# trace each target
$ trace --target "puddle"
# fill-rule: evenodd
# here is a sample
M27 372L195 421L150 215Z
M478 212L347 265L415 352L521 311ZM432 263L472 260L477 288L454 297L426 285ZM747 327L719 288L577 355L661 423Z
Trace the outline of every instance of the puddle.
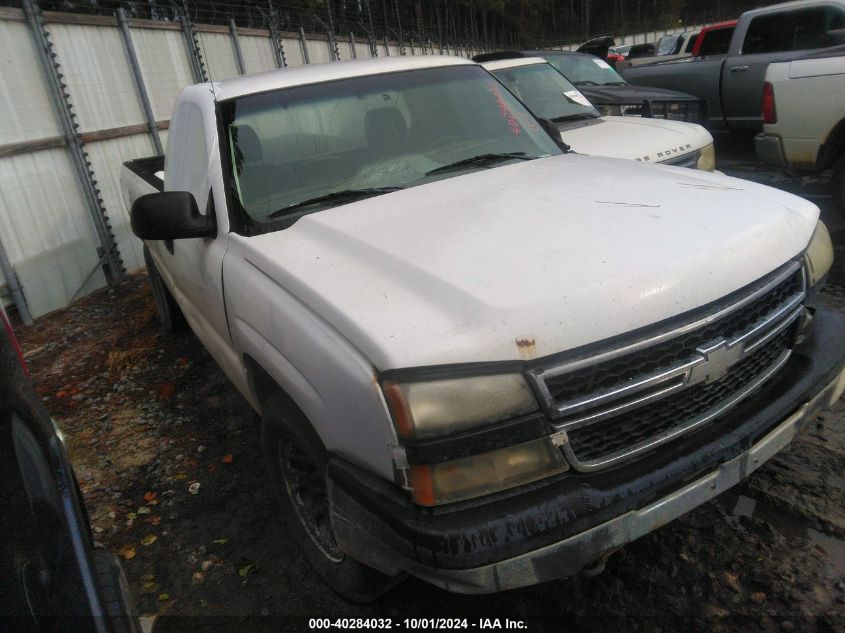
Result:
M787 538L803 540L822 554L826 561L826 569L831 578L836 579L845 576L845 540L822 533L795 520L790 515L742 494L728 493L717 498L717 502L729 515L728 520L737 530L742 527L740 519L753 517L764 520L775 530Z

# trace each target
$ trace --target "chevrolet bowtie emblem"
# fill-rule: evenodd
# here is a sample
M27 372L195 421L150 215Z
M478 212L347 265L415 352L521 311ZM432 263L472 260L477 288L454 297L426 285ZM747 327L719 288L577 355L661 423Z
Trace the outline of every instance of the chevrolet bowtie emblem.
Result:
M693 366L690 371L688 384L695 384L701 382L710 383L723 378L728 372L731 366L738 362L744 354L744 344L739 342L730 347L725 339L721 339L705 346L700 347L695 350L704 357L702 362Z

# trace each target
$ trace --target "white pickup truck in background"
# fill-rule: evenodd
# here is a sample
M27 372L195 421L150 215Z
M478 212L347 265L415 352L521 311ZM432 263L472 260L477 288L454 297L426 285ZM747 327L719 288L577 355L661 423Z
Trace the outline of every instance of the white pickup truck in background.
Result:
M715 154L712 135L700 125L686 122L649 118L614 116L603 116L578 89L544 58L520 56L481 63L529 108L535 116L549 120L556 124L563 139L574 151L588 155L620 158L713 171L715 167Z
M755 137L757 155L762 160L798 172L815 172L833 168L831 185L836 207L845 214L845 44L811 53L795 60L769 64L767 69L763 93L763 132Z
M566 153L559 138L481 67L460 58L401 57L303 67L188 87L180 94L171 121L166 156L127 162L121 176L134 231L145 243L150 281L163 322L175 329L183 317L238 389L261 415L261 441L270 481L282 506L281 519L318 574L337 591L354 600L372 600L409 573L454 592L496 592L571 575L733 486L790 443L804 423L845 390L845 317L812 302L832 262L832 244L815 205L787 193L713 173Z

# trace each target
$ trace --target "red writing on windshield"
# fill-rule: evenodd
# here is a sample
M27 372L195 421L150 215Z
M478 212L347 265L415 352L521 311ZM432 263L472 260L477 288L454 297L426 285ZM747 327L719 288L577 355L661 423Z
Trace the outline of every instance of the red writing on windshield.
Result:
M518 136L522 131L519 122L514 114L507 105L497 86L491 84L490 91L496 100L499 111L505 119L512 133Z

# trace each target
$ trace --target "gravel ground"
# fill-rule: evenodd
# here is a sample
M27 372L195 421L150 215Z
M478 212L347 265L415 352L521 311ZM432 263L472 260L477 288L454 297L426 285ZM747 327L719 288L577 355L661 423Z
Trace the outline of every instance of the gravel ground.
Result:
M48 407L63 430L97 539L123 557L135 601L148 629L155 617L155 631L307 631L309 617L393 618L395 627L411 616L469 617L469 624L484 624L478 618L522 620L531 631L845 631L845 403L807 426L792 446L730 492L621 550L609 560L605 572L597 577L578 577L493 596L457 597L411 578L374 605L360 606L344 602L319 582L283 531L259 458L254 414L192 335L165 335L158 329L150 294L143 275L134 275L118 287L93 294L18 331L34 380ZM824 178L807 181L760 169L749 154L747 140L720 142L720 169L807 195L824 206ZM825 294L825 302L845 311L845 252L839 246L839 262ZM841 220L828 209L824 213L833 227ZM845 230L834 235L838 244L845 245Z

